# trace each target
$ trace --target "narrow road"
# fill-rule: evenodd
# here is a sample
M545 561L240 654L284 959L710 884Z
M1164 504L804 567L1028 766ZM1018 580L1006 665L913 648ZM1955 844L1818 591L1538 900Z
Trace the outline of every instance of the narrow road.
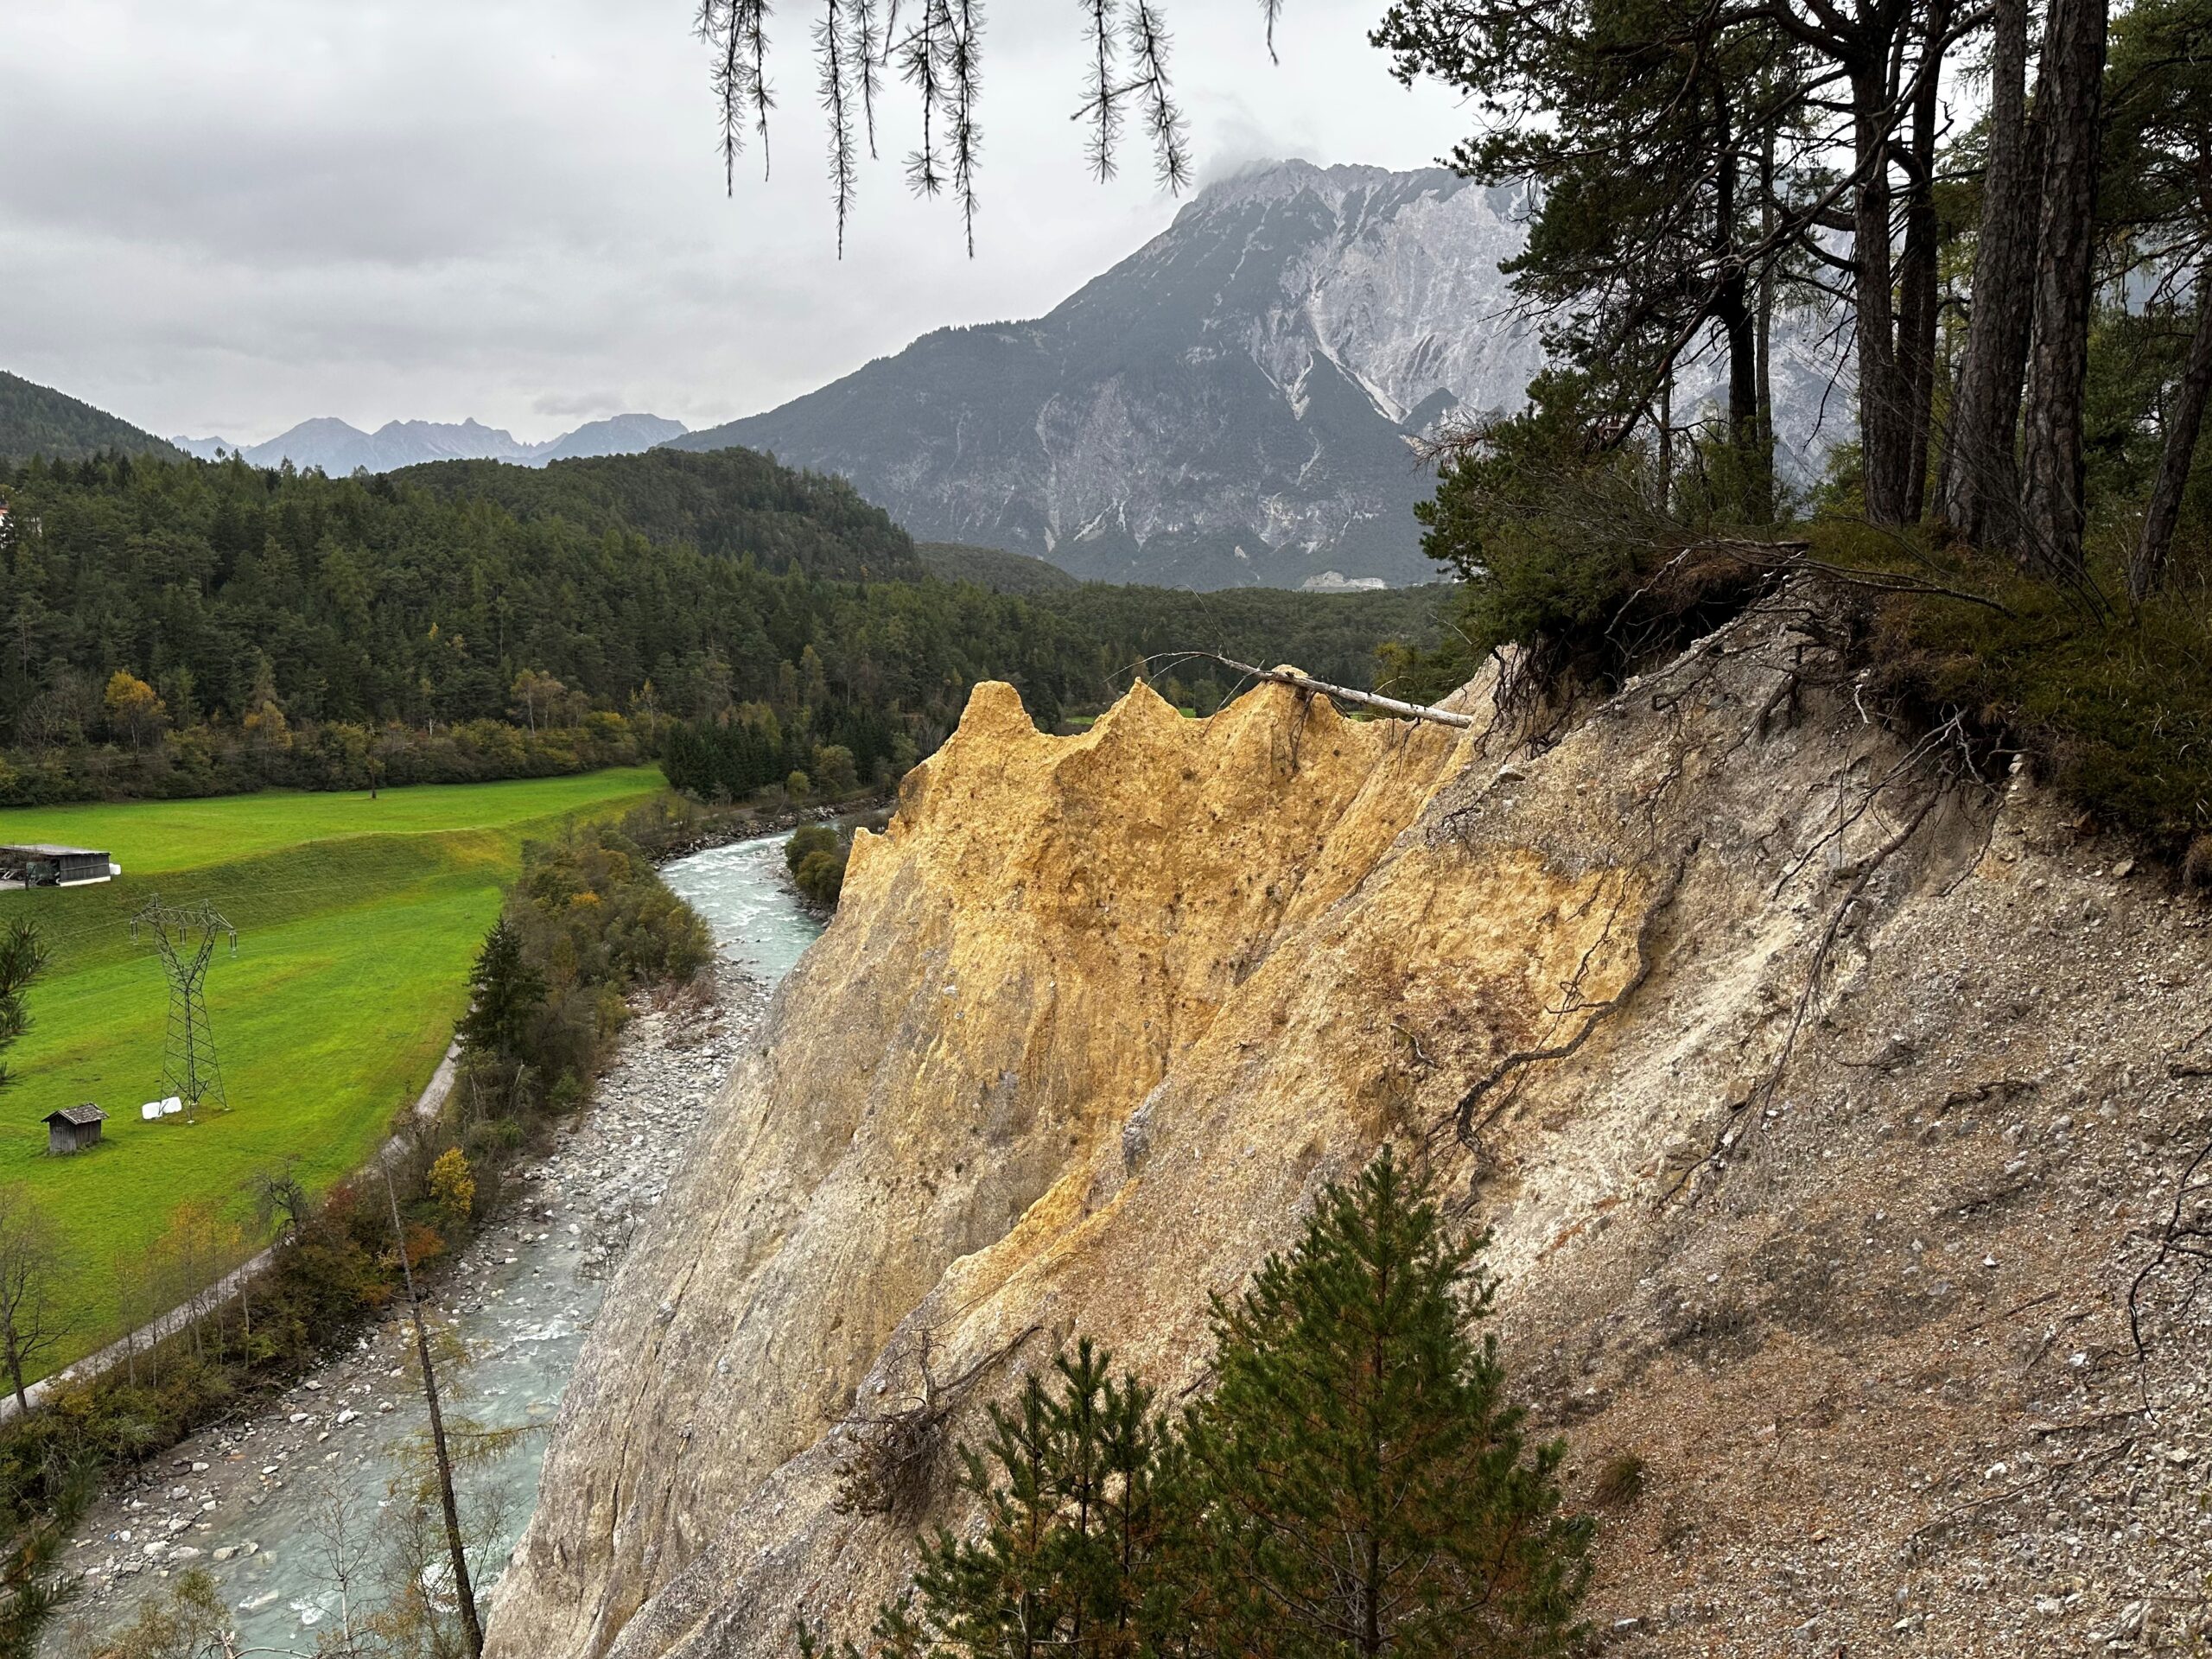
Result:
M254 1255L196 1295L131 1332L27 1388L25 1395L32 1410L41 1407L55 1389L66 1384L99 1376L186 1327L194 1316L220 1306L267 1268L274 1257L274 1246ZM457 1039L448 1049L412 1108L412 1116L418 1123L434 1119L454 1084L459 1051ZM0 1395L0 1424L12 1421L19 1412L16 1398L10 1391ZM378 1150L374 1163L384 1164L397 1155L404 1142L395 1135Z

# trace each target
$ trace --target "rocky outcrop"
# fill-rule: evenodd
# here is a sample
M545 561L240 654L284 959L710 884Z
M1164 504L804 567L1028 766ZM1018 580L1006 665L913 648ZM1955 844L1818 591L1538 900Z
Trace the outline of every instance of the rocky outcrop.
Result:
M1188 721L1140 687L1084 736L1040 736L1005 686L979 687L957 735L910 779L890 830L856 846L838 919L778 995L763 1049L743 1067L611 1294L549 1453L542 1503L493 1617L497 1659L779 1653L800 1611L855 1636L910 1567L915 1522L963 1517L947 1454L920 1516L839 1513L840 1422L982 1365L953 1436L1073 1331L1098 1336L1171 1395L1199 1380L1207 1303L1290 1236L1315 1190L1392 1138L1433 1158L1465 1223L1491 1227L1505 1352L1540 1421L1571 1435L1577 1500L1608 1496L1596 1613L1652 1652L2020 1652L2159 1639L2195 1618L2202 1338L2161 1274L2145 1281L2139 1358L2126 1302L2206 1121L2188 1046L2208 1024L2198 920L2022 779L1984 781L1939 738L1908 744L1860 713L1827 603L1802 591L1760 607L1605 704L1531 733L1501 716L1473 733L1348 720L1278 685Z

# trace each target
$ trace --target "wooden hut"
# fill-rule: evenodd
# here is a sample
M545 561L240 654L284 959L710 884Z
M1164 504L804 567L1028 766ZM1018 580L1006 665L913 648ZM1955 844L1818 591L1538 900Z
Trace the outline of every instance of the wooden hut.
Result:
M108 1115L95 1104L88 1103L72 1107L62 1108L48 1115L45 1120L49 1128L49 1154L68 1155L102 1141L102 1126Z

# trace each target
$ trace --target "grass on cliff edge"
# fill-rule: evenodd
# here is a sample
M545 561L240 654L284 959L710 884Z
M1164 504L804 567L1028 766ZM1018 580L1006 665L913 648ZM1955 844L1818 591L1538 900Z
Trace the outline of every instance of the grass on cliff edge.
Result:
M26 1179L47 1202L62 1232L73 1331L57 1365L118 1335L117 1257L144 1249L181 1204L204 1203L238 1217L242 1186L255 1169L296 1155L300 1177L318 1191L364 1160L399 1107L428 1082L466 1005L466 975L529 836L546 836L571 817L613 814L665 788L658 770L632 767L570 778L386 790L378 796L276 792L184 802L153 802L0 811L0 842L50 841L106 849L125 874L104 886L0 893L0 917L33 916L54 950L53 969L31 991L32 1028L6 1057L13 1084L0 1093L0 1179ZM139 1105L160 1094L167 983L149 944L130 941L127 918L155 892L171 902L212 901L240 931L236 958L219 946L207 978L207 1002L231 1111L205 1114L198 1124L141 1122ZM87 1100L110 1112L103 1146L67 1159L45 1156L45 1113Z
M1431 652L1388 646L1385 676L1397 695L1433 702L1467 678L1492 646L1512 642L1531 648L1539 674L1571 683L1606 687L1668 657L1737 613L1769 586L1764 565L1727 551L1756 541L1798 539L1863 602L1863 628L1842 641L1866 703L1930 728L1957 716L1987 762L2000 771L2013 751L2103 828L2131 835L2166 857L2184 858L2192 880L2212 881L2212 540L2185 524L2165 590L2139 607L2127 604L2124 563L2135 528L2123 518L2092 525L2087 591L2078 594L2021 570L2012 557L1953 544L1923 529L1886 530L1832 517L1711 544L1618 512L1612 497L1592 497L1598 505L1581 518L1562 510L1528 520L1534 529L1484 546L1489 569L1455 591L1444 645ZM1922 591L1876 593L1854 573L1877 574Z
M1980 596L1992 605L1927 594L1887 595L1877 601L1866 650L1875 693L1935 720L1961 713L1979 738L2024 753L2039 774L2107 828L2133 833L2171 857L2189 853L2193 874L2202 879L2212 837L2212 561L2181 546L2167 589L2138 608L2127 604L2122 546L2091 547L2089 575L2105 601L2102 609L2020 571L2012 558L1931 543L1923 535L1879 532L1860 525L1816 524L1809 531L1815 556L1842 565L1878 569Z

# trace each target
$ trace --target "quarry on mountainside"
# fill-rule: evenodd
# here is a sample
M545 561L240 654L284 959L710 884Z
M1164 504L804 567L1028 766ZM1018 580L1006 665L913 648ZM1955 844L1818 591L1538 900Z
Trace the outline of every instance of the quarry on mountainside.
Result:
M2025 776L1982 778L1949 732L1898 735L1855 696L1852 603L1801 580L1596 705L1541 711L1483 679L1459 694L1476 730L1351 720L1283 685L1259 687L1207 721L1187 721L1140 686L1082 736L1039 735L1007 686L978 686L957 734L909 779L888 830L856 841L837 919L780 990L766 1026L611 1291L549 1450L540 1510L501 1589L487 1649L499 1659L784 1654L799 1612L856 1639L912 1568L916 1526L967 1522L950 1446L1074 1332L1101 1338L1172 1400L1202 1382L1207 1304L1295 1235L1303 1205L1388 1140L1433 1160L1465 1225L1492 1228L1503 1357L1539 1427L1570 1439L1569 1495L1602 1521L1590 1617L1613 1650L1648 1654L2023 1654L2177 1648L2205 1623L2206 1325L2169 1232L2201 1224L2195 1192L2176 1196L2212 1129L2204 915ZM858 1422L962 1377L924 1491L899 1514L845 1512L837 1497Z

